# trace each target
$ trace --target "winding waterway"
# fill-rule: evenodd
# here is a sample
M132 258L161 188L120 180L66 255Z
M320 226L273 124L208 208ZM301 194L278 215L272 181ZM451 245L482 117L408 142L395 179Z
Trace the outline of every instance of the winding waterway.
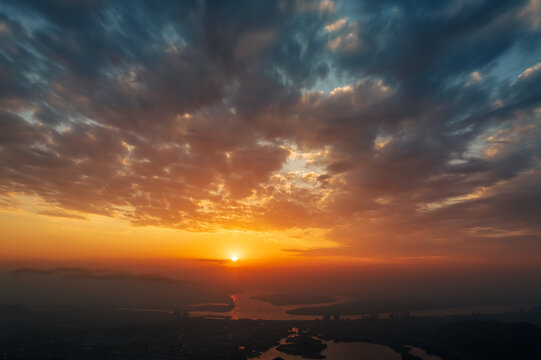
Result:
M268 302L252 299L253 296L259 293L239 293L231 296L235 304L234 308L227 312L203 311L192 311L191 316L209 316L213 317L226 316L232 319L254 319L277 320L306 320L315 319L317 316L309 315L300 315L288 314L287 311L298 308L300 305L274 305ZM337 297L335 301L310 305L305 306L316 306L337 304L346 302L351 299L347 297Z
M193 311L189 313L193 316L226 317L233 319L254 319L277 320L311 320L322 316L289 314L287 311L302 307L331 305L348 302L352 299L348 297L336 297L335 301L331 302L307 305L274 305L268 302L252 299L253 295L260 295L260 293L238 293L231 296L235 304L234 308L227 312L205 311ZM447 308L426 310L410 311L411 316L417 316L466 315L475 312L480 312L484 314L490 314L520 311L525 306L517 305L511 305L507 306L488 306L466 307ZM340 317L346 319L360 319L364 315L348 315ZM390 315L388 313L379 314L381 318L385 318Z

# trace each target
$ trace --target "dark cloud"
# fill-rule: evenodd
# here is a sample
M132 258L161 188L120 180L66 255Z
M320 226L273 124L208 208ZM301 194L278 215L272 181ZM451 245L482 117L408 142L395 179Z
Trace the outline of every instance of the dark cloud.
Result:
M14 193L38 196L59 210L44 210L45 215L92 213L125 218L138 225L155 225L199 231L227 228L262 230L317 227L329 231L329 238L352 252L423 251L432 254L452 252L455 237L463 240L457 251L466 251L472 243L482 245L492 228L506 244L519 238L538 239L541 233L536 220L541 214L539 204L541 89L541 30L535 8L526 1L479 1L461 2L361 2L247 1L241 4L221 1L151 2L56 1L52 2L6 1L0 7L0 191L7 196ZM519 60L530 68L518 68Z

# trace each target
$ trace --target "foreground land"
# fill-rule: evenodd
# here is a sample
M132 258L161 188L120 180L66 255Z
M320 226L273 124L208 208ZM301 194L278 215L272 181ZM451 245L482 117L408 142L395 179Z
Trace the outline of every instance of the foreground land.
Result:
M293 334L291 329L296 328L296 338L281 348L290 354L308 355L316 358L323 347L316 342L311 343L309 336L338 342L363 341L386 345L400 353L403 359L420 359L411 354L407 345L423 348L430 353L445 359L538 359L541 355L541 312L539 308L517 313L494 315L487 317L477 314L469 316L429 317L414 317L386 319L283 321L210 319L188 317L175 313L129 312L106 308L82 309L31 309L16 307L0 307L0 359L223 359L244 359L256 357L263 351L279 345L279 340Z

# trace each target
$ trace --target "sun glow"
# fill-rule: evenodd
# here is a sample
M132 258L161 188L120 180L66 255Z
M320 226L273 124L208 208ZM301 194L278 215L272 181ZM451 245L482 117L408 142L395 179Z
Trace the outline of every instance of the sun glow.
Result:
M233 262L236 262L238 259L239 258L235 255L234 254L231 258L232 263Z

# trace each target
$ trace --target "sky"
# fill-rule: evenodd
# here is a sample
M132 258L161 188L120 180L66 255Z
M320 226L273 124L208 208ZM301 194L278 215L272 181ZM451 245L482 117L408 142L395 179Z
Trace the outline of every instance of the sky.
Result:
M102 265L143 263L230 266L231 256L252 267L281 265L348 266L352 264L428 264L532 267L541 261L541 0L375 1L142 1L58 0L54 1L6 0L0 6L0 260L6 264L92 263Z

